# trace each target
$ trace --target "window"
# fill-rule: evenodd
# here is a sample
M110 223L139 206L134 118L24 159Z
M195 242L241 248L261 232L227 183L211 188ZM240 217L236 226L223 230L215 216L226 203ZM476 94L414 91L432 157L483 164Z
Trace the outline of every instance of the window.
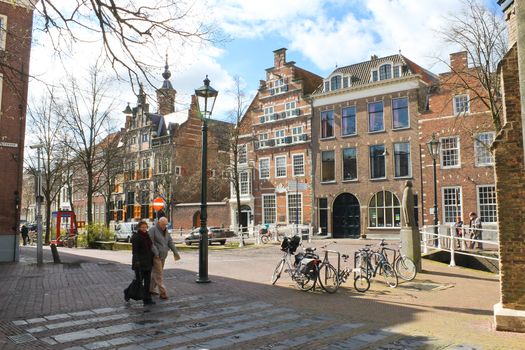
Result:
M384 131L383 114L383 103L381 100L380 102L376 102L368 104L369 124L369 132L373 132Z
M288 224L302 224L302 193L288 193L287 200L288 198Z
M264 194L262 195L263 205L263 224L271 224L276 222L276 199L275 194Z
M328 92L330 91L329 87L330 89L330 83L329 81L325 81L324 84L324 92Z
M349 85L349 77L343 77L343 84L342 82L343 88L347 88Z
M338 75L331 78L331 91L336 90L341 88L341 76Z
M167 173L170 171L170 165L169 167L170 161L168 158L160 158L158 159L157 160L157 172L158 174Z
M150 160L149 158L146 158L142 160L142 178L144 179L149 178L149 174Z
M292 142L306 141L302 135L303 135L303 127L301 126L296 126L292 128Z
M258 135L259 143L259 148L265 147L267 146L267 142L269 138L269 134L267 133L263 133Z
M457 115L468 113L470 112L470 109L469 96L465 94L466 95L458 95L454 96L454 114Z
M277 130L275 133L275 144L278 145L285 144L285 131L284 129L282 130Z
M322 182L326 182L335 181L335 151L322 151L321 154L322 161L321 176L321 180Z
M369 146L370 162L370 179L381 179L386 177L385 151L385 145L375 145L373 146Z
M393 76L394 78L398 78L400 75L400 66L394 66L393 69Z
M343 136L351 135L355 135L356 133L356 109L355 105L350 107L344 108L342 110L342 123L341 127Z
M321 138L326 138L333 137L334 135L334 120L333 111L323 111L325 112L321 112Z
M395 172L394 177L411 177L411 170L410 147L410 143L394 143L394 160Z
M245 171L246 172L240 172L239 175L239 187L240 195L249 195L250 193L250 182L249 173Z
M497 215L496 196L495 185L484 185L482 186L478 186L477 191L478 207L478 211L482 222L488 222L493 223L497 222Z
M408 128L409 126L408 102L408 98L401 98L397 99L392 99L393 129L397 129Z
M264 115L260 117L260 123L262 123L273 120L274 108L273 106L268 106L270 107L265 107L263 110Z
M356 148L343 148L343 180L357 180L357 152Z
M285 103L285 113L286 117L291 117L297 115L298 110L296 108L296 102L294 101L290 102Z
M261 158L259 161L259 171L260 179L266 179L270 178L270 159L268 158Z
M372 74L372 81L378 81L378 73L377 71L373 71Z
M399 199L397 197L394 193L387 191L379 191L371 199L369 205L369 227L400 227L401 218L401 212Z
M457 215L462 217L461 198L461 187L443 187L443 219L445 223L455 223Z
M142 142L147 142L148 140L148 136L150 136L146 133L142 134Z
M379 69L379 80L391 79L391 74L392 66L389 64L383 64Z
M247 162L247 146L245 145L239 145L238 148L238 163L241 164L246 164Z
M275 157L275 169L276 167L275 176L278 177L286 177L286 156L277 156L279 157Z
M494 164L494 159L491 153L490 148L494 140L495 134L492 132L484 132L486 133L481 133L476 136L474 145L475 155L475 162L476 166L486 166Z
M7 27L7 16L3 15L0 15L0 48L1 50L5 50L6 41Z
M277 94L288 91L288 85L285 84L285 79L282 78L275 81L273 85L274 85L273 92L274 90L274 94Z
M175 170L174 172L176 176L180 176L182 174L181 167L179 166L175 166Z
M459 139L456 135L455 137L449 137L441 138L440 143L441 141L441 168L452 168L460 166L459 143Z
M304 176L305 172L304 167L304 155L302 154L297 154L292 156L293 166L293 175L296 176Z

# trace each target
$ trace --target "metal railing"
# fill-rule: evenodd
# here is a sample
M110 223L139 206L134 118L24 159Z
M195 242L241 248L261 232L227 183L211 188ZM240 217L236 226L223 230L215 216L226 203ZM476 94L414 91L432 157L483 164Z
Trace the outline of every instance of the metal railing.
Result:
M455 258L455 254L476 257L495 261L499 261L499 243L497 239L498 230L492 229L473 229L466 227L460 228L461 236L456 235L456 227L447 225L429 225L420 228L421 242L422 250L424 254L428 253L430 249L434 250L450 252L450 261L449 266L456 266ZM479 239L472 237L481 232L481 237L488 236L495 237L495 240ZM491 255L479 254L479 251L494 253ZM436 226L438 234L434 234Z

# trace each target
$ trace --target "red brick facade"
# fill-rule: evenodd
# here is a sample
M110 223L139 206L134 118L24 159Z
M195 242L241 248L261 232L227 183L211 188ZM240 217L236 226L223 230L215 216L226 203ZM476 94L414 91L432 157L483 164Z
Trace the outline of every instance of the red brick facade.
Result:
M0 31L0 58L2 62L0 86L1 99L0 116L0 164L2 164L2 171L0 175L0 205L2 209L0 213L0 261L13 261L17 259L18 245L18 230L20 214L20 200L22 196L22 189L24 146L25 120L27 101L28 78L32 27L32 9L27 8L23 5L17 5L7 1L0 1L0 23L2 27Z

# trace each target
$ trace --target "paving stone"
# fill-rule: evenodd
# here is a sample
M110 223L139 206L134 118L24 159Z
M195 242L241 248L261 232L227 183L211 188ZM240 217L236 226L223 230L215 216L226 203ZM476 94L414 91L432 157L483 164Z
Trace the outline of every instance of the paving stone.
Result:
M17 321L12 321L12 323L16 326L21 326L29 324L24 320L15 320Z
M28 322L26 323L32 324L37 323L44 322L47 320L44 318L39 317L41 318L34 318L26 320Z
M67 314L59 314L55 315L45 316L45 320L46 319L50 321L58 320L63 319L70 318L71 316Z
M95 329L90 328L92 329L87 329L79 331L66 333L53 336L52 338L54 338L57 342L61 343L72 342L78 340L86 339L104 335L103 333Z

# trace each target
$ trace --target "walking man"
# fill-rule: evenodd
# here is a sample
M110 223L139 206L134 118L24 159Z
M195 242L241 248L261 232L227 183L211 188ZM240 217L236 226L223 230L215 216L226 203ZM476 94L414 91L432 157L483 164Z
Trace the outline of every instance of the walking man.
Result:
M482 240L482 225L481 220L474 211L469 214L470 219L469 226L471 233L471 239L473 239L473 241L471 241L470 248L474 250L475 242L474 240ZM483 249L483 246L481 242L478 242L478 249Z
M153 260L153 264L152 279L150 289L150 293L155 295L160 293L160 299L168 299L167 291L163 282L163 271L165 260L170 249L176 256L178 253L171 237L167 230L168 221L166 217L161 217L155 225L151 227L148 233L153 243L152 249L154 257ZM158 293L154 290L158 287Z
M27 226L24 224L21 228L21 236L22 234L23 244L24 246L27 245L29 235L29 231Z

